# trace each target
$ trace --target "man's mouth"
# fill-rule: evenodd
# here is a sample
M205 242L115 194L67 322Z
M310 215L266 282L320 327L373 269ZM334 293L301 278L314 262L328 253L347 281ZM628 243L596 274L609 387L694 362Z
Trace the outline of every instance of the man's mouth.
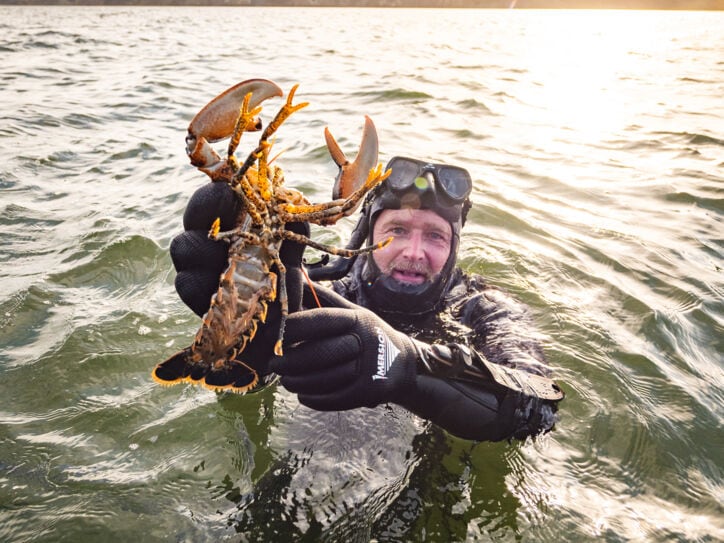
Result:
M400 282L412 284L420 284L424 283L428 276L424 273L412 270L398 269L393 269L391 273L391 277Z
M387 274L398 282L416 285L421 284L429 280L432 274L428 266L420 262L409 262L405 260L400 260L391 263L388 267Z

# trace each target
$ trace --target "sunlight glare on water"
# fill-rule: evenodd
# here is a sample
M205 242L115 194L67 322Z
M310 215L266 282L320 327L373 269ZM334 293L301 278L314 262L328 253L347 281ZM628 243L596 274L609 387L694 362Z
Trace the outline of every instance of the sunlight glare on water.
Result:
M641 97L628 93L645 74L641 74L641 58L655 59L657 69L665 61L672 44L661 38L660 29L655 25L646 24L642 13L599 12L595 18L584 12L567 12L560 14L553 12L543 14L541 24L532 29L530 39L544 46L531 48L525 53L527 65L532 69L528 80L535 85L520 97L521 101L539 104L539 116L529 119L543 128L573 130L582 142L596 142L635 122L635 115L641 113ZM669 74L664 72L656 75L659 81L646 77L646 84L655 86L668 79Z

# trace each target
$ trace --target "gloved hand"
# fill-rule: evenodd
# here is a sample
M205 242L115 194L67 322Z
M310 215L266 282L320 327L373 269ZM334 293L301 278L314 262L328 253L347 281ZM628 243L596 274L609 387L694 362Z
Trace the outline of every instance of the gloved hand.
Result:
M322 411L348 410L360 407L374 407L387 402L398 402L406 395L414 392L418 354L414 341L406 335L395 330L372 312L344 301L343 307L328 307L307 310L290 316L287 322L283 356L271 360L270 369L281 376L281 384L291 392L297 393L301 403L311 408ZM327 291L325 302L330 298Z
M170 248L171 257L177 272L175 287L182 300L199 316L203 316L209 308L212 296L218 288L220 276L227 266L229 244L222 240L215 241L208 238L208 232L214 220L218 217L221 221L221 231L233 229L242 204L226 183L208 183L197 190L192 196L185 211L183 221L185 231L174 238ZM266 324L260 326L253 340L240 355L244 362L253 366L262 377L269 372L267 365L272 355L273 346L277 339L280 314L280 304L276 302L269 305ZM301 304L302 284L301 262L305 246L285 240L280 249L280 257L286 268L288 303L290 313L298 310ZM309 225L305 223L291 223L286 225L286 229L309 236Z
M227 266L229 244L223 241L215 241L208 238L208 233L212 223L217 217L221 219L221 231L230 230L235 226L236 218L241 209L241 202L226 183L208 183L197 190L190 199L183 217L184 231L172 240L170 248L171 257L177 272L175 283L177 292L186 305L199 316L203 316L209 308L212 296L218 288L220 275Z

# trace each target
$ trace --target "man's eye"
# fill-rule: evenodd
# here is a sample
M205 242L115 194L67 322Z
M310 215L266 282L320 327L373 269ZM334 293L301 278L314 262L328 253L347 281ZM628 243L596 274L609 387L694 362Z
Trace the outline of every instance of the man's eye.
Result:
M402 227L398 226L394 227L392 227L387 231L391 234L399 236L406 234L406 229Z

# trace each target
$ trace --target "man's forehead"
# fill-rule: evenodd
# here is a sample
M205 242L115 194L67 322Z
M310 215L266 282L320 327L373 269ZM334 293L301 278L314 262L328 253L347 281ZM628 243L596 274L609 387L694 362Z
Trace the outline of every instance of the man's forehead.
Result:
M376 226L383 224L387 225L392 224L411 225L418 226L422 228L436 229L448 232L451 232L452 228L449 222L432 210L426 209L414 209L404 208L402 209L386 209L381 212L376 222Z

